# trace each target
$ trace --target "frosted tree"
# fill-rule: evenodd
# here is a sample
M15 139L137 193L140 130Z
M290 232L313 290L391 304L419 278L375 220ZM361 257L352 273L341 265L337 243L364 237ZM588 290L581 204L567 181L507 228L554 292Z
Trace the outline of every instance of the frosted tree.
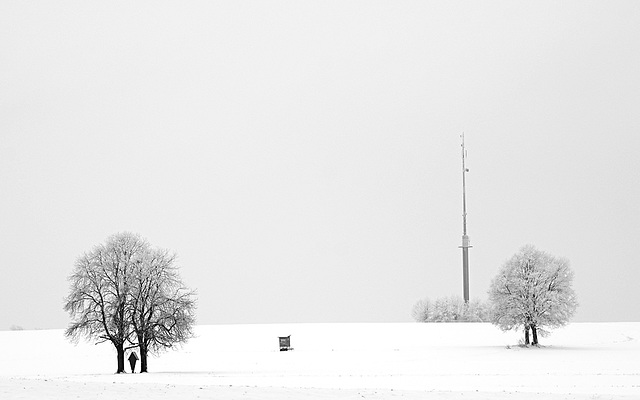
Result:
M576 295L572 287L573 275L567 259L555 257L537 249L530 245L526 245L510 259L504 263L496 277L492 280L489 292L489 296L491 304L491 322L503 330L524 329L524 343L538 345L538 333L544 334L546 329L564 326L573 315L577 307ZM529 331L532 336L531 341Z
M116 349L117 359L117 374L125 371L125 347L131 335L130 321L132 317L129 304L131 281L134 266L142 260L149 247L148 243L135 234L121 233L109 237L105 244L99 245L77 259L72 273L69 278L70 284L70 293L65 300L64 309L70 314L72 321L64 334L75 341L82 337L89 339L96 339L100 342L111 342Z
M117 358L117 373L125 373L125 351L139 346L141 358L141 372L147 372L147 354L186 341L191 335L192 326L194 322L195 294L184 286L178 274L174 255L165 250L153 249L146 240L135 234L124 232L109 237L105 244L96 246L93 250L79 257L70 276L70 293L65 300L64 309L70 314L72 321L66 331L66 336L75 341L82 337L112 343L116 350Z
M192 327L194 323L195 293L187 288L182 282L175 264L176 256L163 249L156 249L147 252L143 260L135 266L129 300L132 319L132 326L140 353L140 372L148 372L148 352L156 353L185 341L192 336Z
M431 302L429 298L424 298L426 299L422 299L415 303L412 309L412 316L416 322L430 322L432 318L433 312L433 307Z
M486 322L489 320L488 315L488 307L485 301L477 299L473 299L465 306L464 317L465 322Z

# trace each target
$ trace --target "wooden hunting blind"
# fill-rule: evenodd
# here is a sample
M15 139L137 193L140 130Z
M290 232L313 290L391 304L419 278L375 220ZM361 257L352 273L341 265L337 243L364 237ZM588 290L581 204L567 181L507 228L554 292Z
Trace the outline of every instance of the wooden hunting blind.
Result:
M279 345L280 351L287 351L292 350L290 341L291 335L283 337L279 337Z

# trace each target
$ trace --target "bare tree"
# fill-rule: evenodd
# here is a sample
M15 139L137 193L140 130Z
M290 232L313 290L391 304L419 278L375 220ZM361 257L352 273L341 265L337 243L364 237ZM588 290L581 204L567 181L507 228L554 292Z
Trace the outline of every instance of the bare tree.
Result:
M568 260L552 256L529 245L524 247L503 265L498 274L492 281L489 292L491 304L491 322L504 330L523 328L525 345L530 343L529 331L532 335L532 344L538 345L538 333L545 334L544 328L556 328L565 325L573 315L577 307L577 303L575 293L572 287L573 273L569 266Z
M156 352L186 341L192 334L195 305L195 293L186 288L180 278L175 264L176 256L166 250L152 249L148 242L138 235L124 232L109 237L104 245L99 245L77 259L73 272L69 278L71 285L69 296L65 300L64 309L71 315L72 321L64 334L76 342L81 337L111 342L117 350L117 373L124 373L125 351L139 346L142 372L147 372L148 352Z
M156 353L164 349L170 348L177 344L182 343L192 336L192 327L195 320L194 316L195 304L195 293L187 288L182 282L175 264L176 256L166 250L156 249L147 252L145 258L136 264L130 295L131 322L140 352L141 372L148 372L148 352Z
M128 304L131 277L133 266L141 260L149 247L148 243L137 235L129 233L121 233L109 237L104 245L98 245L91 251L79 257L69 278L70 284L70 294L65 300L64 309L70 314L72 321L65 332L66 336L76 341L80 338L96 339L102 342L109 341L115 346L117 355L117 373L124 372L124 360L125 346L131 335L130 322L131 316Z

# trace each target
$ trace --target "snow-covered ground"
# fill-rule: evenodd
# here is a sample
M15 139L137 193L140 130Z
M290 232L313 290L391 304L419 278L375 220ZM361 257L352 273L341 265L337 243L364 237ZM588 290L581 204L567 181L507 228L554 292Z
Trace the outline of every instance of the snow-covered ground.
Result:
M96 345L84 341L75 346L64 339L62 330L0 332L0 399L80 398L85 399L188 399L192 398L231 399L308 399L327 398L350 399L606 399L640 399L640 323L577 323L555 331L548 338L541 338L542 348L519 348L520 332L503 333L490 324L433 324L399 323L395 324L291 324L198 326L195 331L197 337L181 348L149 359L149 374L114 374L116 365L115 352L109 343ZM291 335L292 352L278 352L278 336Z

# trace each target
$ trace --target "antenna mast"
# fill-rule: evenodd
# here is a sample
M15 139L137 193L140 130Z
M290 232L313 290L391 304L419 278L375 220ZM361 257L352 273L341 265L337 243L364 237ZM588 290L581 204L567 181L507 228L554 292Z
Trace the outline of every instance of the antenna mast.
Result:
M463 288L464 302L469 303L469 265L468 250L470 247L469 237L467 234L467 228L466 223L467 223L466 200L466 174L469 170L467 169L465 164L466 154L464 139L464 132L461 136L462 142L462 163L463 203L463 225L462 246L459 247L462 248L463 262Z

